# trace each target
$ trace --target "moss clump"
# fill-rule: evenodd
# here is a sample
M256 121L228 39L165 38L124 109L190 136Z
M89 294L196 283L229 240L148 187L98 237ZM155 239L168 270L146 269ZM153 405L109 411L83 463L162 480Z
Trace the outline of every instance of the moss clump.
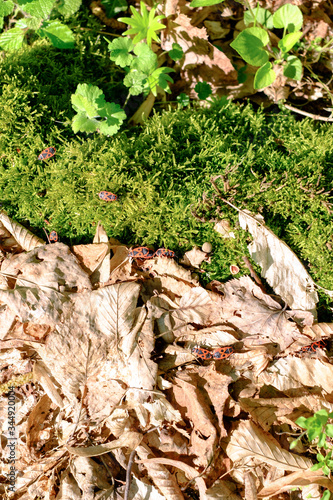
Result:
M49 228L57 231L62 241L69 243L90 241L100 220L109 234L127 243L170 247L179 253L210 240L214 249L212 265L207 266L210 278L227 279L230 264L235 263L244 268L241 258L246 252L247 235L237 229L237 215L221 202L204 206L201 202L204 192L209 200L215 192L210 181L212 176L223 175L233 167L228 179L230 190L223 195L239 207L263 214L267 225L294 250L307 266L314 280L325 288L333 289L332 223L333 132L330 124L315 124L307 119L298 122L284 109L268 115L248 104L239 105L223 101L216 101L209 110L197 107L164 111L148 120L142 128L125 129L115 137L74 135L68 123L74 114L69 100L78 83L90 83L100 86L109 102L121 91L122 74L110 63L104 45L94 46L86 34L72 51L59 51L40 41L20 54L8 55L0 65L2 88L0 98L0 120L2 127L0 138L0 193L2 205L14 219L30 225L41 237L45 218L51 222ZM208 218L228 218L236 230L236 239L223 240L213 229L213 223L201 223L191 215L191 206ZM46 162L37 161L38 154L47 146L56 146L57 155ZM105 203L98 199L97 193L102 190L112 191L119 196L120 202ZM222 179L217 183L223 192Z

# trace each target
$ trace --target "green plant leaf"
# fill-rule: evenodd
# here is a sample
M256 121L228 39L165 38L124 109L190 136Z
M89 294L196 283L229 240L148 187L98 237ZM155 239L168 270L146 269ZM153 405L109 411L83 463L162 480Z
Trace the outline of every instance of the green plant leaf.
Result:
M116 16L115 15L119 13L119 12L126 11L128 7L127 1L125 0L102 0L101 2L105 10L106 14L108 18L112 18Z
M223 2L225 0L194 0L190 3L190 7L194 8L198 7L202 7L215 5Z
M307 429L308 425L308 420L310 420L306 418L301 416L301 417L298 418L295 422L297 425L303 428Z
M330 471L331 470L327 467L326 463L324 466L323 464L322 470L325 475L329 475Z
M302 35L303 34L300 30L296 32L290 33L285 36L279 41L278 46L284 53L288 52L298 41Z
M18 3L23 11L33 16L38 18L45 19L49 16L51 12L55 2L55 0L33 0L27 3L26 0L18 0L17 4Z
M319 423L321 422L315 422L310 428L309 427L307 432L308 436L308 438L311 442L313 440L321 434L322 430L322 425Z
M321 423L321 425L326 425L328 418L328 412L324 409L317 411L314 415L314 416L317 421Z
M296 6L288 3L279 8L273 15L273 23L275 28L286 28L290 32L299 31L302 26L303 22L303 16L301 10Z
M276 75L273 69L272 70L272 65L268 60L268 62L258 69L255 75L254 82L254 88L258 90L266 87L270 85L275 81Z
M183 57L184 53L181 47L178 43L173 43L172 46L172 50L169 51L169 55L172 60L175 61L179 60Z
M84 112L90 119L98 114L97 111L99 107L103 106L105 101L103 91L97 87L90 84L78 84L75 94L72 94L71 99L72 105L75 111L80 112Z
M295 56L291 55L286 58L287 63L285 67L284 68L284 72L283 72L286 77L291 78L298 81L301 80L303 67L301 61Z
M64 49L69 49L73 48L75 44L75 40L73 32L67 26L62 24L59 20L54 20L52 21L44 21L40 29L37 30L37 34L43 37L48 37L54 47Z
M148 45L144 43L140 43L134 47L133 52L138 56L131 65L131 68L133 68L143 72L148 75L157 68L157 56Z
M57 9L61 15L65 16L63 17L68 17L72 15L78 11L82 3L82 0L60 0L58 4L57 5Z
M119 66L123 68L127 66L130 66L134 58L130 53L133 49L134 45L132 41L129 37L124 38L119 38L115 39L111 42L108 41L108 49L110 53L110 59L116 63Z
M126 118L126 113L122 110L121 106L115 103L109 103L107 102L103 108L99 110L100 112L100 116L106 120L100 122L98 127L101 133L105 135L113 135L117 133L123 122Z
M269 37L266 31L260 28L247 28L240 33L234 41L230 44L232 48L236 50L243 59L249 64L256 66L261 66L267 62L269 58L268 53L262 48L269 43Z
M165 67L161 67L154 70L152 74L148 76L148 84L150 89L154 96L158 95L157 94L157 88L158 86L168 93L172 93L169 86L169 83L173 83L173 79L167 74L175 71L171 68Z
M326 430L326 434L330 437L333 437L333 425L331 424L327 424L326 427L325 432Z
M195 85L194 89L197 93L200 100L204 100L208 98L212 93L212 91L211 87L208 83L204 81L205 82L199 82Z
M256 22L260 24L268 29L272 29L274 27L273 24L273 17L270 11L259 6L259 8L257 7L253 9L252 8L252 13L250 10L245 11L244 16L244 22L246 26L252 23L254 23L254 18L252 14L253 11L256 19Z
M329 490L325 490L323 493L322 498L321 496L321 500L330 500L331 494Z
M310 469L312 471L316 471L320 469L321 469L323 464L321 463L316 463L318 464L314 464Z
M144 83L146 79L147 81L147 75L142 72L135 70L131 70L125 77L123 81L123 82L125 86L129 87L129 91L131 95L140 95L144 90Z
M326 433L321 433L319 436L318 444L318 448L320 448L324 447L326 440Z
M72 121L72 128L74 132L75 133L80 132L78 131L89 133L96 132L97 130L98 122L90 119L83 113L78 113L80 114L75 115Z
M7 16L13 11L14 7L14 3L10 0L6 1L2 0L0 0L0 31L3 27L4 21L4 17Z
M147 43L150 47L153 39L154 41L161 42L157 35L156 32L166 28L166 26L158 22L166 17L162 15L154 17L155 15L156 8L152 8L149 13L145 5L141 0L140 5L141 11L141 15L137 12L133 6L129 6L132 12L132 18L119 18L119 21L129 24L132 28L124 32L123 36L134 34L136 35L133 40L135 44L145 39L147 40Z
M6 31L0 35L0 47L4 50L11 52L15 51L22 47L23 41L25 35L25 31L24 31L18 27L16 27Z

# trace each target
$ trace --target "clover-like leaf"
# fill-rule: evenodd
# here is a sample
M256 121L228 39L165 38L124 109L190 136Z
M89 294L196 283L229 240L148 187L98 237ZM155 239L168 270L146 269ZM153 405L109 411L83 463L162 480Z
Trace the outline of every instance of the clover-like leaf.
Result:
M195 87L194 89L197 93L200 100L204 100L212 94L212 90L210 85L206 82L198 82Z
M131 95L140 95L144 90L144 82L147 78L147 75L145 73L135 70L131 70L125 77L123 81L123 82L125 86L129 87L129 91Z
M129 53L133 50L134 45L132 41L129 37L124 38L119 38L115 39L111 42L108 41L109 45L108 44L108 49L110 52L110 59L116 63L119 66L123 68L127 66L130 66L133 60L133 55Z
M175 61L179 60L183 57L184 53L182 47L177 43L173 43L172 46L172 50L169 51L169 55L172 60Z
M181 93L180 95L176 97L176 99L181 106L185 106L189 105L190 101L190 99L188 95L184 93Z

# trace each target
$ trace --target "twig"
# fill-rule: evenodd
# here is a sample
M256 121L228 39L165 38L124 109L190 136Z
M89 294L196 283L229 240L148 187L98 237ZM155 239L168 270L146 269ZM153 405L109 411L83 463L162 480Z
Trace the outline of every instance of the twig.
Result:
M245 264L248 268L250 272L251 277L253 278L263 292L266 293L265 289L261 280L257 274L254 270L247 256L243 256L242 258Z
M292 111L302 115L307 116L315 120L319 120L327 122L333 122L333 118L327 117L323 117L319 115L315 115L311 113L304 111L298 109L294 107L287 104L284 104L284 107Z
M129 491L131 483L131 472L134 460L134 457L137 451L133 450L130 455L127 467L126 474L126 484L124 496L124 500L128 500Z

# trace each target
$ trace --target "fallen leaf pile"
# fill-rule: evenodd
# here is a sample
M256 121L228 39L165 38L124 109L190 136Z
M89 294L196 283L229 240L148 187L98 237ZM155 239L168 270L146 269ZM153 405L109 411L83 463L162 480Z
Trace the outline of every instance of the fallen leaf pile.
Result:
M197 248L188 253L180 265L174 259L156 257L142 262L128 259L129 248L108 236L99 224L93 244L70 247L62 243L46 244L1 212L0 217L0 336L1 398L0 417L2 440L0 495L12 499L148 499L152 500L289 498L283 493L301 486L303 498L310 494L317 499L321 485L333 492L333 482L319 471L311 472L312 461L302 448L296 453L289 452L290 434L301 430L294 422L300 416L309 416L322 408L333 411L332 387L333 367L329 353L320 348L315 354L300 352L301 347L332 336L333 324L314 323L316 297L315 290L303 288L301 280L286 291L285 283L272 283L286 302L266 294L248 275L225 283L213 282L205 289L200 285L196 270L208 255ZM15 392L16 491L9 490L8 429L8 395L11 386ZM195 345L211 350L232 345L234 351L227 359L203 361L191 354ZM272 243L266 234L266 251L257 233L255 240L264 254ZM244 225L254 220L241 213Z

